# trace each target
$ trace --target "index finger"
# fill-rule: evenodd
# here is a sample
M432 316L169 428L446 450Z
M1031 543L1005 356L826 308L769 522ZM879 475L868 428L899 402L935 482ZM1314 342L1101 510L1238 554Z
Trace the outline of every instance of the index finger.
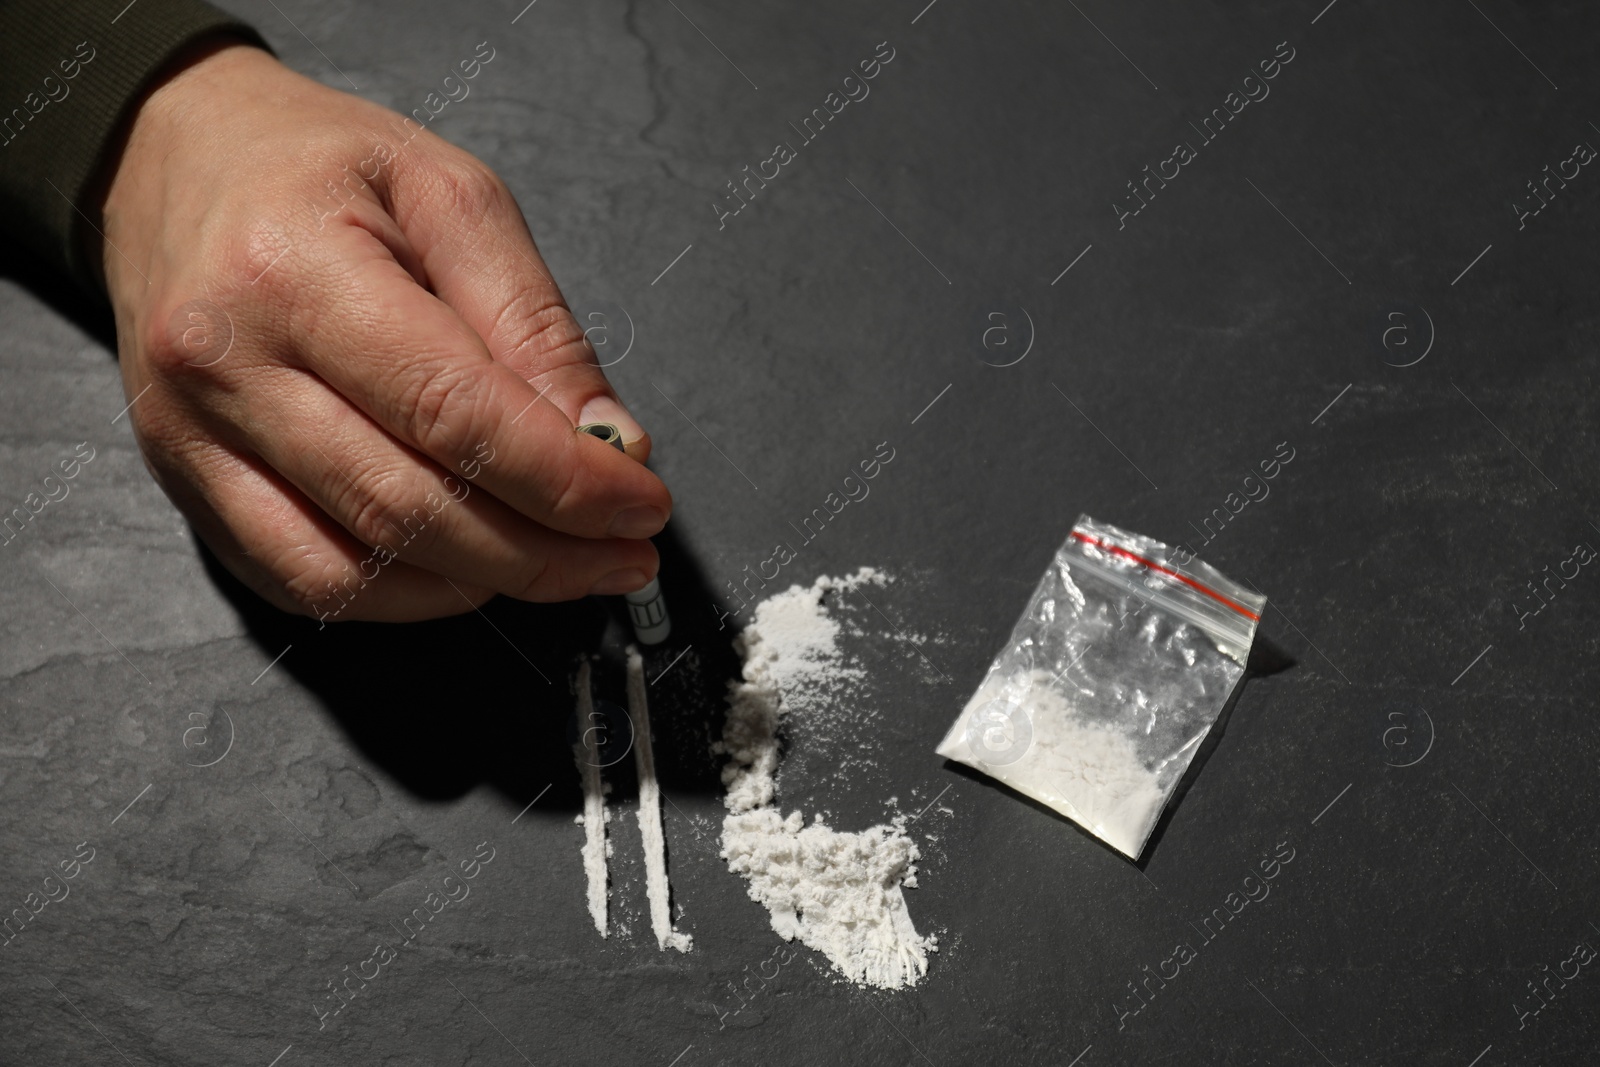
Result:
M398 222L424 267L430 288L484 339L491 355L537 387L576 424L605 421L619 426L627 453L642 461L649 457L650 437L625 408L599 365L595 352L545 264L511 191L492 171L448 145L440 145L447 165L424 168L412 164L397 166L386 187Z
M306 258L301 270L276 272L262 280L299 278L292 286L276 281L289 314L289 335L298 361L321 377L395 437L476 483L521 513L553 529L584 537L648 537L661 529L670 513L671 499L664 485L645 467L575 429L573 421L512 369L493 359L480 336L445 303L421 287L356 212L355 221L313 245L290 252ZM386 240L404 240L386 232Z

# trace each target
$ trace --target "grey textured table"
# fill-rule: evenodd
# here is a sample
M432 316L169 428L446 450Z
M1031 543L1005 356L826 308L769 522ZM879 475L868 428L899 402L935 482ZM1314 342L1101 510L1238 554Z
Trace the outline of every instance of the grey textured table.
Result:
M1597 529L1595 254L1600 181L1572 146L1600 143L1593 54L1600 11L1574 3L1152 5L812 4L768 7L706 2L236 3L300 71L408 111L483 40L497 56L437 127L506 176L576 310L606 314L613 378L659 443L655 464L678 500L664 573L680 628L650 660L655 695L673 887L694 952L659 954L646 932L637 837L618 832L612 904L629 930L600 941L585 915L565 679L579 650L602 651L601 692L619 698L618 629L603 605L518 605L417 627L317 626L265 610L210 563L138 460L104 324L16 263L1 286L0 505L18 504L81 441L94 449L69 493L0 549L0 831L6 908L20 907L62 860L93 858L0 952L0 1059L9 1064L883 1063L1592 1064L1600 1016L1582 942L1598 945L1594 672L1600 579L1571 558ZM1262 642L1281 659L1248 680L1208 758L1137 868L1059 819L931 753L1079 511L1175 542L1269 594ZM896 458L783 572L779 583L876 564L895 574L850 647L870 671L857 723L795 732L782 784L786 797L853 829L929 805L910 827L926 853L910 912L942 945L914 990L870 993L837 981L808 949L764 983L777 937L714 852L720 807L711 737L731 670L727 592L884 441ZM337 1016L318 1022L330 990L474 854L489 856L471 887ZM894 57L809 143L794 128L881 45ZM1200 925L1273 850L1293 850L1266 898L1239 908L1219 933ZM795 154L736 216L726 188L783 140ZM1293 453L1264 499L1238 504L1244 475L1280 450ZM1182 943L1194 955L1165 983L1147 980ZM631 819L629 780L618 775L617 815Z

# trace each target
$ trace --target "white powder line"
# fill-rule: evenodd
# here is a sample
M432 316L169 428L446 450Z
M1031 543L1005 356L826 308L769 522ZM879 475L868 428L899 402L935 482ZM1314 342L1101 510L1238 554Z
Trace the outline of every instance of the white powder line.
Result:
M583 816L585 837L582 853L587 880L587 906L597 930L603 937L607 936L607 885L605 800L600 772L600 756L596 730L592 728L595 713L591 684L591 666L586 656L580 663L575 682L580 738L572 748L581 779L584 804Z
M639 785L639 806L637 815L645 857L647 893L652 929L661 950L671 947L681 952L688 952L693 941L689 935L673 931L670 910L670 886L667 874L659 788L655 768L642 655L636 646L630 645L627 650L627 699L634 740L633 748Z

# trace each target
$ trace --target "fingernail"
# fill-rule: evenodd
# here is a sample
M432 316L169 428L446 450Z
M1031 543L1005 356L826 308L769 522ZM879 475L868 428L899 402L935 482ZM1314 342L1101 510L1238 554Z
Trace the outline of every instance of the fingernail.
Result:
M579 425L596 422L610 423L618 427L625 445L637 441L645 436L645 431L619 402L611 397L602 395L594 398L582 408L578 421Z
M590 590L590 595L618 595L638 590L647 584L649 580L645 573L637 569L626 569L611 573L596 582Z
M632 539L647 538L661 531L666 522L666 517L659 509L652 506L644 505L624 509L615 516L609 528L609 536Z

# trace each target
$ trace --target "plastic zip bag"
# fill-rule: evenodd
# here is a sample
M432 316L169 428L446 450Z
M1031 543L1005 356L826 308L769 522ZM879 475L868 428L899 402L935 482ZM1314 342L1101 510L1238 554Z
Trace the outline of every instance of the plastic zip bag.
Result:
M941 755L975 768L1063 814L1123 854L1137 859L1178 783L1242 675L1266 598L1239 585L1183 550L1081 515L976 692L936 750Z

